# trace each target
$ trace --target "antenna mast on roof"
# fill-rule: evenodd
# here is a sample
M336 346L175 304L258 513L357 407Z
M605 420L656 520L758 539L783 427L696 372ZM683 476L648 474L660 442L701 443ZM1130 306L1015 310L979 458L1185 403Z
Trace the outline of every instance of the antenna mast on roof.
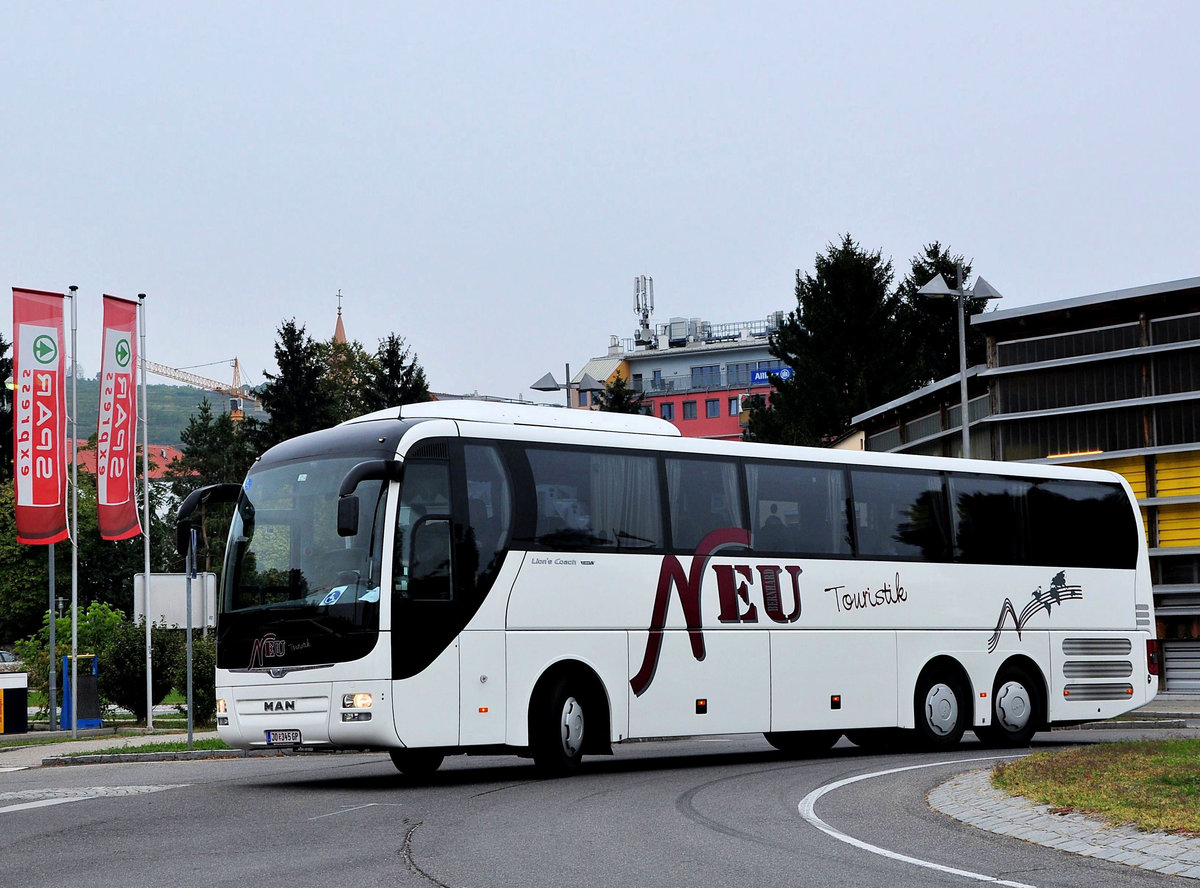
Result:
M655 340L650 322L654 309L653 278L645 275L635 277L635 311L640 319L640 324L634 338L638 344L652 349L655 345Z

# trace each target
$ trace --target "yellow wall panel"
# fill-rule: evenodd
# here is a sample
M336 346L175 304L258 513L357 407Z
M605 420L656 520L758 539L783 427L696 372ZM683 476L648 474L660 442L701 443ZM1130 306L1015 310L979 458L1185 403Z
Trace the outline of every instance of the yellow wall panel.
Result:
M1177 453L1164 453L1156 455L1156 492L1158 496L1172 496L1200 494L1200 451L1192 451Z
M1158 526L1159 546L1166 547L1200 546L1200 503L1194 503L1171 506L1158 506Z

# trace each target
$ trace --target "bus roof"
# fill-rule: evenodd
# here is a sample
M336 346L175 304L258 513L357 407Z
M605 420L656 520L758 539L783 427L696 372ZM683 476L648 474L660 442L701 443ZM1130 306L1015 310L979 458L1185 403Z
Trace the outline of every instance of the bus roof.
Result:
M461 399L410 404L373 413L350 421L357 422L384 419L443 419L504 424L680 437L680 431L669 422L655 417L637 414L624 414L587 410L578 410L538 405L480 401Z

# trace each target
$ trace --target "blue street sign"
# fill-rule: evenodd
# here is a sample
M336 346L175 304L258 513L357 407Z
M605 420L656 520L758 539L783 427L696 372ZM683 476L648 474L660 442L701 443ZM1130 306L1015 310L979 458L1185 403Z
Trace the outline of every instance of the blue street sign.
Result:
M751 385L765 385L771 383L771 376L776 376L782 381L786 381L790 379L794 376L794 370L789 367L784 367L774 370L753 370L751 376Z

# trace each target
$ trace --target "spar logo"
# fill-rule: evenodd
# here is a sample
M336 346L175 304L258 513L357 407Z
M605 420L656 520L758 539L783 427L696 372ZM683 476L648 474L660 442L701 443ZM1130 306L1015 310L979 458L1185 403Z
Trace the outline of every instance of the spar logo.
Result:
M742 528L724 528L712 532L702 539L686 572L676 556L666 555L662 560L645 653L639 671L630 681L632 691L639 696L647 690L653 680L657 668L672 589L677 592L684 615L693 656L698 662L706 658L702 619L701 590L711 558L724 548L750 546L750 533ZM711 569L716 581L720 612L717 620L722 623L758 623L758 601L752 601L751 590L756 587L763 610L771 621L783 624L795 622L801 615L801 599L799 579L802 569L796 565L715 564Z
M54 337L47 335L39 335L34 340L32 346L32 355L37 362L44 365L48 365L56 362L58 358L58 348Z
M249 666L250 669L263 668L265 658L281 658L285 656L287 649L287 644L285 640L276 638L275 633L267 633L261 638L255 640L252 647Z
M114 356L118 365L122 368L128 368L132 357L132 350L128 338L122 338L116 343L114 351Z

